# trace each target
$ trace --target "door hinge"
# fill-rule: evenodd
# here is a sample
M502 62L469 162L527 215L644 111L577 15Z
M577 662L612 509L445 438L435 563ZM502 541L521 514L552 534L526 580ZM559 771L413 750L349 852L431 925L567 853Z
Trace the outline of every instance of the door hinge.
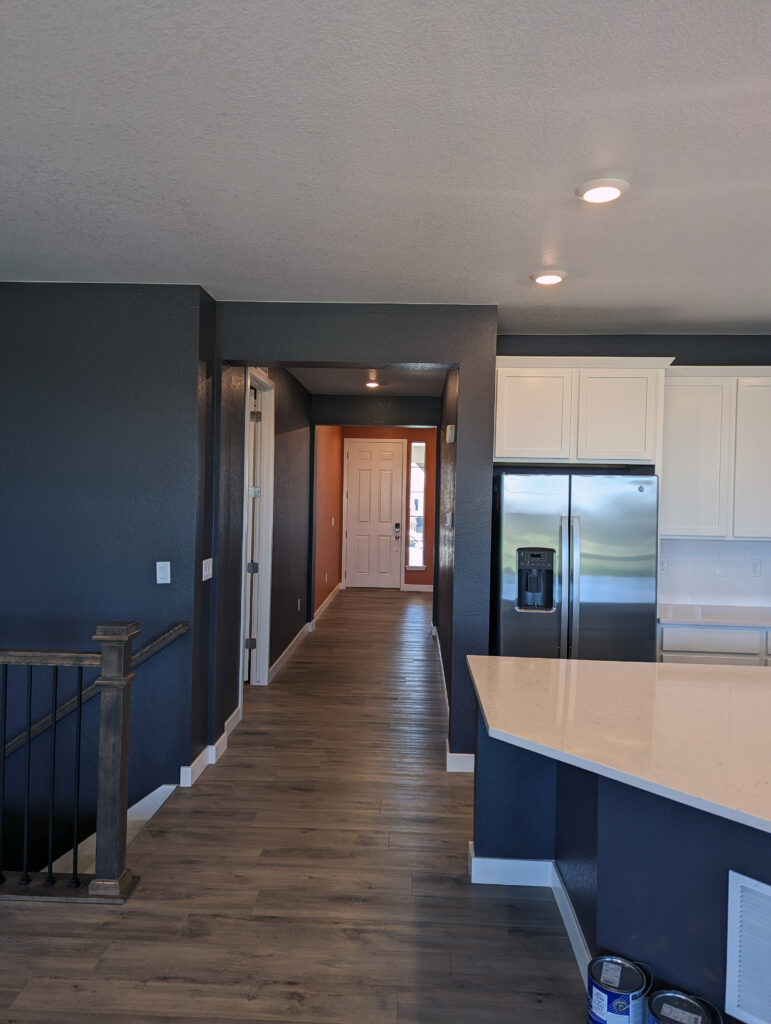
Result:
M261 416L261 411L254 410L250 412L250 418L252 422L261 422L262 414Z
M249 650L256 649L257 645L256 638L247 638L245 642L245 648Z
M253 574L258 572L258 562L247 562L247 574Z
M250 486L248 491L249 497L253 499L260 497L260 486Z

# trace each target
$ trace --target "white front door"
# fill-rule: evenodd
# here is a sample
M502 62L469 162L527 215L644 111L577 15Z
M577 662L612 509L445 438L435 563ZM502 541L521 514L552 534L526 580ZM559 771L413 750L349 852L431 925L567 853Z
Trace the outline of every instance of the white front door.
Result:
M345 586L350 587L400 588L401 582L403 521L404 513L403 489L406 440L346 439L346 536L345 540L346 562Z

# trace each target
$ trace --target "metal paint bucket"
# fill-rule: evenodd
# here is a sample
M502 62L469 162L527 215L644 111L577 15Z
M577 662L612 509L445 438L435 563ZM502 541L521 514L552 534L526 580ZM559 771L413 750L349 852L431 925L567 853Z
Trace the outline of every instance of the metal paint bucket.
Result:
M684 993L672 990L652 992L647 1001L648 1010L647 1021L651 1024L722 1024L722 1018L718 1011L710 1004Z
M601 956L592 960L588 967L588 981L587 985L589 1024L643 1024L644 1018L645 997L650 987L650 980L646 972L640 965L616 956Z

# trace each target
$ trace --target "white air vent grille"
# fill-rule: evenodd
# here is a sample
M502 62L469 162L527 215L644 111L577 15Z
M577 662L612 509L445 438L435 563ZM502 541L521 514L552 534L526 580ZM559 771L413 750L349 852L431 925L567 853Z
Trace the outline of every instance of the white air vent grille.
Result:
M747 1024L771 1024L771 886L729 870L726 990L726 1012Z

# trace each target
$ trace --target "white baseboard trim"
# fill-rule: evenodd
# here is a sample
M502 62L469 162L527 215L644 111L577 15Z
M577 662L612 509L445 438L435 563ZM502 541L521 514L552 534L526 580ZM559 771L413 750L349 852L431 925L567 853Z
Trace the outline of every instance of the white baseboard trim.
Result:
M196 758L191 765L184 765L180 767L180 787L185 788L190 788L200 776L208 765L211 763L209 759L209 747L206 745Z
M419 584L412 584L404 583L401 588L403 591L422 592L433 592L433 585Z
M449 749L449 741L446 739L446 772L462 772L469 773L474 771L475 761L475 755L471 753L452 753Z
M566 930L576 962L585 986L587 986L587 969L592 957L573 906L557 866L553 863L553 873L552 890Z
M339 582L314 613L314 619L320 617L325 611L329 605L336 596L341 587Z
M302 640L308 631L308 627L313 624L305 623L293 639L270 667L268 675L268 683L272 682L275 677L293 654L296 647Z
M177 787L170 784L159 787L130 807L127 813L127 846L132 843ZM78 843L78 872L88 874L93 873L96 849L96 834L94 833ZM54 873L64 873L72 871L72 849L58 858L52 865Z
M228 745L228 733L224 731L215 743L207 747L208 755L208 765L215 764L226 750Z
M587 983L587 969L592 957L570 898L555 862L551 860L539 860L475 857L474 844L469 842L469 870L471 883L547 887L551 888L572 948L574 957L585 987Z
M229 736L243 719L243 706L239 705L225 721L224 732Z
M476 857L474 851L474 843L469 842L469 870L472 883L503 885L552 887L553 865L552 860L537 860Z

